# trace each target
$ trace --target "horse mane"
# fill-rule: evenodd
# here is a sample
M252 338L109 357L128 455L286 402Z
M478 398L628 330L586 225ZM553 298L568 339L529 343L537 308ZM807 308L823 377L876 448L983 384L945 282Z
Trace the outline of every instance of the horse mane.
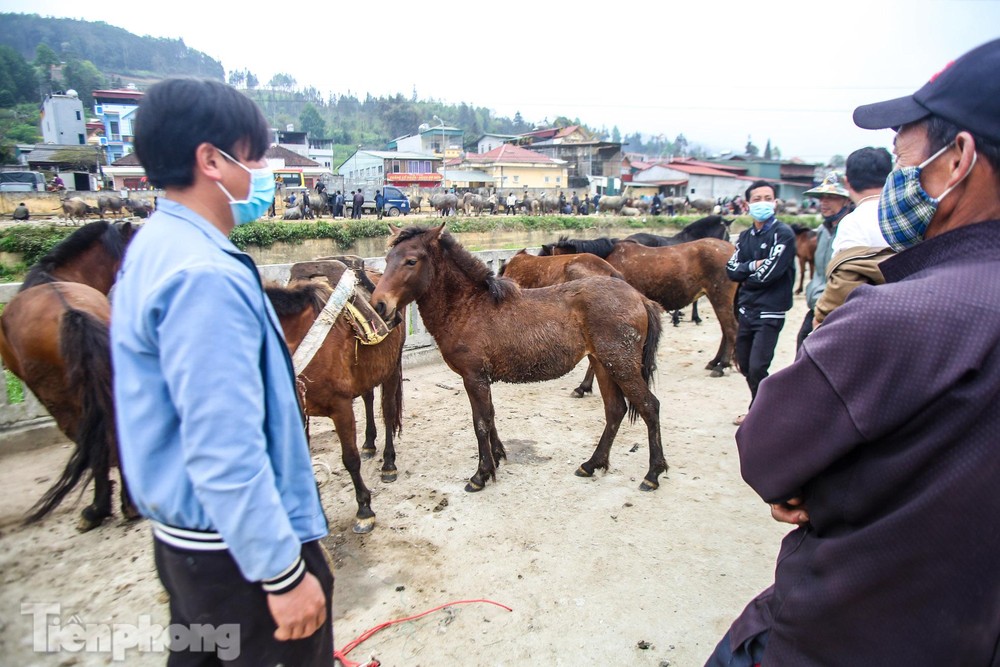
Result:
M265 291L277 315L283 317L300 313L307 308L311 308L316 315L322 310L326 303L332 290L324 283L309 281L298 281L287 286L281 286L273 283L265 286Z
M126 227L122 224L101 220L84 225L56 245L37 262L28 272L19 291L38 285L57 281L51 274L66 263L86 250L99 240L114 261L120 261L124 254L128 238L123 232ZM131 224L127 227L131 231Z
M484 287L488 291L495 303L499 303L519 291L519 287L511 279L495 276L486 264L468 251L448 232L444 231L438 238L442 252L450 257L459 271L476 285ZM390 243L390 247L394 247L404 241L423 235L428 229L417 226L412 226L402 230Z
M612 239L605 237L591 240L575 239L571 239L566 236L561 236L555 244L551 244L556 248L566 249L576 253L589 253L594 254L605 260L613 250L617 239Z
M800 235L800 234L812 232L813 230L806 226L798 223L793 223L789 225L794 232L796 236Z

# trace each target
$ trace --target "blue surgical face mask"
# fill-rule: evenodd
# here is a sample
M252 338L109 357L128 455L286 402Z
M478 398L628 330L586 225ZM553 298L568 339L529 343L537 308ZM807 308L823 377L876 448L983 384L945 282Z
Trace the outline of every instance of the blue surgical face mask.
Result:
M275 186L273 172L269 167L257 168L248 168L223 150L217 149L225 157L249 173L251 178L249 191L245 199L237 200L219 181L217 184L230 200L230 206L235 224L240 225L255 221L265 214L270 207L274 197Z
M923 241L928 227L935 214L941 200L955 188L971 171L975 164L977 157L975 153L969 171L954 185L946 190L937 198L931 197L924 189L920 181L920 175L924 168L950 148L954 141L917 166L896 168L888 175L879 201L878 216L880 231L890 247L897 251L901 251L918 244Z
M749 212L753 219L759 222L764 222L774 216L775 210L775 206L774 202L768 201L757 201L749 204Z

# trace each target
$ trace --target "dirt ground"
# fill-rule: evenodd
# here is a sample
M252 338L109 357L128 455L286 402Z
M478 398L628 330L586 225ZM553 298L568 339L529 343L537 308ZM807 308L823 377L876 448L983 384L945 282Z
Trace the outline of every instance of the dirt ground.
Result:
M494 483L475 495L462 490L478 458L468 402L459 378L438 360L405 369L404 432L398 444L399 481L387 485L378 480L379 457L362 465L378 519L374 532L360 537L350 532L356 503L328 420L312 420L313 448L322 465L317 468L331 533L326 542L336 563L335 637L338 648L373 626L455 601L489 599L512 608L512 612L484 603L458 605L381 631L348 656L358 662L375 655L384 666L609 664L700 666L748 600L770 583L779 542L787 527L772 521L765 505L741 480L731 420L746 407L750 393L738 373L713 380L703 368L717 347L720 333L709 305L702 300L704 324L664 328L654 389L661 402L662 435L670 470L655 493L638 491L648 460L644 425L624 423L611 452L611 469L588 480L573 476L574 469L591 455L604 422L600 398L570 398L586 366L558 380L538 384L493 386L499 431L509 454ZM145 522L123 525L120 516L96 531L79 535L74 528L80 506L68 502L40 525L22 528L17 521L56 476L70 450L65 445L0 458L0 663L12 665L98 665L112 662L109 653L65 652L41 655L32 651L32 617L21 612L24 602L59 603L62 622L138 624L143 614L166 626L166 601L152 563L150 529ZM772 372L792 362L795 336L806 308L798 295L781 336ZM124 665L161 665L165 654L132 652Z

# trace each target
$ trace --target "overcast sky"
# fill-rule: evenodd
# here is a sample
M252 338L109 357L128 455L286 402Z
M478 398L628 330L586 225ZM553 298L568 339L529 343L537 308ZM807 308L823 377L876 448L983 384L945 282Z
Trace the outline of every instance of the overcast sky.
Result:
M221 2L181 0L149 4L83 3L48 0L0 0L0 10L107 22L137 34L176 38L222 62L226 71L248 68L264 83L279 71L291 74L301 86L314 86L324 94L387 95L416 92L419 98L489 107L498 115L513 116L516 111L533 123L563 115L592 126L673 138L679 133L713 151L742 150L749 135L762 151L768 138L786 156L821 161L866 145L891 145L892 131L867 132L854 127L850 114L857 105L911 94L950 61L979 44L1000 37L1000 0L873 0L720 2L711 0L572 3L513 0L491 3L445 0L433 2Z

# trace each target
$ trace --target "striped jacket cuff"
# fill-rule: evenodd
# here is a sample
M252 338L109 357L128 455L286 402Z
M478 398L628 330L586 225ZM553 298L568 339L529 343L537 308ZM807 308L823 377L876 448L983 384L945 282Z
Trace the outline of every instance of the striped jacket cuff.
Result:
M269 594L280 595L288 592L297 586L304 579L306 572L305 564L300 555L292 564L277 576L273 578L264 580L261 582L263 590Z

